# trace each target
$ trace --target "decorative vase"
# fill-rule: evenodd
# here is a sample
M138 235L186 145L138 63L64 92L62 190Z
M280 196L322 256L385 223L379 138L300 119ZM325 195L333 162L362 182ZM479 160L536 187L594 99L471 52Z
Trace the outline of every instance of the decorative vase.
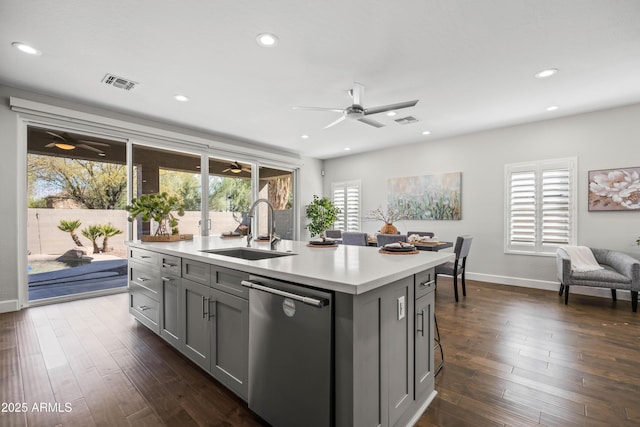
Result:
M380 233L383 234L397 234L397 229L393 224L389 223L385 223L385 224L382 228L381 226Z

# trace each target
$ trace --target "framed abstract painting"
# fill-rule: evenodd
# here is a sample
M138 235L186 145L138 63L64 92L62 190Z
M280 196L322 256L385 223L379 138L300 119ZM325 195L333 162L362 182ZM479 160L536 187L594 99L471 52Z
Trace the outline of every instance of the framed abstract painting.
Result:
M588 176L589 180L588 211L640 211L640 167L632 167L630 168L624 168L612 169L589 171Z
M388 206L403 214L404 219L413 220L461 220L461 171L453 173L443 173L431 175L392 178L388 179Z

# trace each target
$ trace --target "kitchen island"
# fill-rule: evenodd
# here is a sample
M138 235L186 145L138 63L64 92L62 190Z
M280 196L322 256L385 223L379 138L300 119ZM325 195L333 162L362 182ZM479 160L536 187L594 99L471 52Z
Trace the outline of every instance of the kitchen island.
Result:
M433 386L433 355L434 267L454 259L452 253L422 252L415 254L381 254L377 248L340 245L336 247L308 247L307 242L281 241L275 251L270 251L269 243L251 242L251 252L238 251L246 245L246 238L201 237L193 240L168 243L129 242L130 313L249 403L249 407L275 426L293 425L303 419L304 425L367 426L412 425L436 395ZM304 331L301 323L278 335L284 324L268 329L264 325L275 316L266 317L257 300L272 283L282 297L272 310L276 316L293 323L316 303L316 312L327 312L327 333ZM278 389L273 378L282 378L277 369L286 369L291 373L285 387ZM284 409L272 410L281 400L292 400ZM265 371L275 373L270 379L262 381ZM205 252L232 250L226 254ZM278 353L269 353L274 345ZM262 255L275 257L259 259Z

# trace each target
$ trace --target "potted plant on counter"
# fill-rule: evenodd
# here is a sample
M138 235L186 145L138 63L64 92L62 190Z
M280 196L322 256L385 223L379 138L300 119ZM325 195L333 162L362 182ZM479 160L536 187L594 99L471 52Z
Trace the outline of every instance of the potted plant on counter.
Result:
M138 198L133 198L130 205L124 207L129 214L128 221L132 223L139 214L142 221L147 222L153 219L158 225L153 235L143 235L141 241L163 241L192 240L193 234L179 234L178 225L179 219L174 215L174 211L177 216L185 216L184 204L180 203L176 197L171 197L165 192L159 194L143 195Z
M384 225L380 228L379 232L382 234L397 234L397 228L392 224L395 222L400 220L405 219L405 215L399 210L393 207L387 207L386 212L380 207L370 212L366 217L366 218L370 220L379 220L384 222Z
M306 206L306 215L310 222L305 226L309 231L312 238L319 235L322 239L322 242L326 242L324 233L332 227L337 218L338 214L340 214L340 209L336 207L330 199L326 197L321 198L316 195L313 196L313 201ZM311 241L313 245L316 241Z

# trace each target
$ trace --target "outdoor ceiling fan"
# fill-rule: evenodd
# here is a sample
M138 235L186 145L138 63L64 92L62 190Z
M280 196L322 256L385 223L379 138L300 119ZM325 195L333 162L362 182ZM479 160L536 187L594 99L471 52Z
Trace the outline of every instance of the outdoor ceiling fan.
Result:
M335 108L309 107L292 107L296 109L337 112L343 115L339 118L323 128L325 129L329 128L347 119L354 119L377 128L384 127L385 125L366 116L388 111L401 109L415 106L419 100L414 100L370 108L364 108L362 102L364 91L364 86L359 83L354 83L352 89L348 91L353 100L352 105L343 109Z
M235 161L235 162L230 163L228 167L222 171L223 173L227 172L231 172L235 174L238 174L244 171L245 172L251 172L251 168L249 167L242 166L239 162Z
M73 150L76 148L80 148L96 152L100 155L105 155L104 151L95 147L109 147L109 144L85 140L77 140L73 138L68 134L64 133L61 135L47 130L46 133L56 138L44 147L50 148L54 146L63 150Z

